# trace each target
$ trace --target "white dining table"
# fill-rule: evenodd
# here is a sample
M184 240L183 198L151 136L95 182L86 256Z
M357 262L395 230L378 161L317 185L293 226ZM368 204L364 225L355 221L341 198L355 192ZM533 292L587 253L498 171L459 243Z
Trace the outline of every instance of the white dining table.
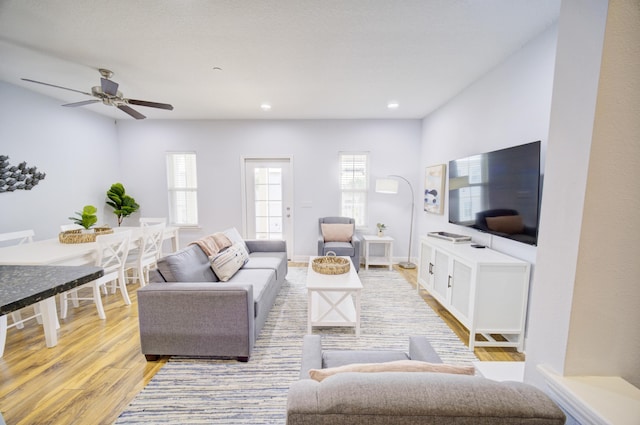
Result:
M54 268L48 266L83 266L94 265L97 242L66 244L60 242L58 238L52 238L23 244L0 248L0 269L9 270L6 266L13 266L19 270L24 270L26 266L42 266L28 270L41 270L50 272ZM24 306L36 303L40 306L44 327L46 347L54 347L57 343L57 335L56 330L59 326L56 312L55 295L65 288L70 289L89 280L72 280L72 287L69 282L61 284L52 278L44 277L45 281L39 283L47 285L57 283L51 288L46 287L48 292L38 293L41 298L30 298L18 297L17 302L22 302ZM0 278L1 289L12 296L16 295L11 291L28 291L39 285L37 279L28 280L21 282L4 273ZM164 233L163 240L171 239L173 251L179 250L179 227L167 226ZM0 314L0 326L6 330L7 324L7 314L15 310L22 305L8 303L14 298L7 297L8 306L4 306L3 299L3 310ZM112 229L116 232L132 230L132 248L136 247L139 239L143 233L143 227L122 227ZM4 347L4 338L7 332L0 332L0 342L2 346L0 352L0 358ZM76 268L59 267L58 271L66 269L67 274ZM102 269L97 269L102 276ZM0 289L0 296L4 293Z
M0 248L0 265L82 265L93 264L95 260L94 255L97 244L96 242L68 244L61 243L58 238L52 238L24 244ZM165 229L163 240L171 239L173 251L177 251L179 247L178 236L179 228L174 226L167 226ZM113 228L114 232L132 230L132 240L137 242L143 231L143 227L124 227Z

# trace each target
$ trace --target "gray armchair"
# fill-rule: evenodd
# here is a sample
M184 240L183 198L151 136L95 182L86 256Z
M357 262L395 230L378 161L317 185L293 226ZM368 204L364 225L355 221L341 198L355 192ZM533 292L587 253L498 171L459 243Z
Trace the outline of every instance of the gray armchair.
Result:
M333 251L338 256L349 256L357 272L359 271L360 263L360 251L361 241L355 230L355 219L346 217L325 217L319 219L319 232L317 256L325 256L329 251ZM322 231L322 223L327 224L352 224L354 227L353 234L350 242L343 242L325 241Z

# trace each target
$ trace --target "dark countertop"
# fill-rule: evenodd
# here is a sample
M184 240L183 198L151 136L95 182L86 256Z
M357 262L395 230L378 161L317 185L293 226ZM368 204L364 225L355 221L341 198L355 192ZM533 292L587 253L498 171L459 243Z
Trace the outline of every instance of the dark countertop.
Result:
M104 273L103 268L92 266L45 266L0 265L0 315L4 315L74 288L101 277Z

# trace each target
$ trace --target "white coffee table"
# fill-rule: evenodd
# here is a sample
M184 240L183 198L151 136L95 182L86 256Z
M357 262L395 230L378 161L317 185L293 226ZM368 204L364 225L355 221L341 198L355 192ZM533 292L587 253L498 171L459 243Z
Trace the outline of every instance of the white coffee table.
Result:
M310 257L309 262L306 284L308 296L308 333L312 334L312 327L354 327L357 338L360 333L360 294L363 287L356 271L349 257L341 257L350 260L350 269L348 273L336 275L326 275L315 272L312 267L312 262L315 257Z

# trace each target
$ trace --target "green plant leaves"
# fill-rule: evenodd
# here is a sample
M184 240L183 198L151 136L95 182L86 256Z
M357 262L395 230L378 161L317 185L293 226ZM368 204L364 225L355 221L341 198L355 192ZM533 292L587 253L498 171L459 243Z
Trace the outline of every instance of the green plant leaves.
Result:
M124 186L120 183L114 183L106 193L108 199L105 203L114 209L114 213L118 218L118 226L120 226L124 218L130 215L139 209L139 205L136 203L134 198L126 194Z
M77 217L68 217L71 221L87 229L96 224L98 220L96 215L97 209L94 205L87 205L83 207L82 212L77 212L75 213Z

